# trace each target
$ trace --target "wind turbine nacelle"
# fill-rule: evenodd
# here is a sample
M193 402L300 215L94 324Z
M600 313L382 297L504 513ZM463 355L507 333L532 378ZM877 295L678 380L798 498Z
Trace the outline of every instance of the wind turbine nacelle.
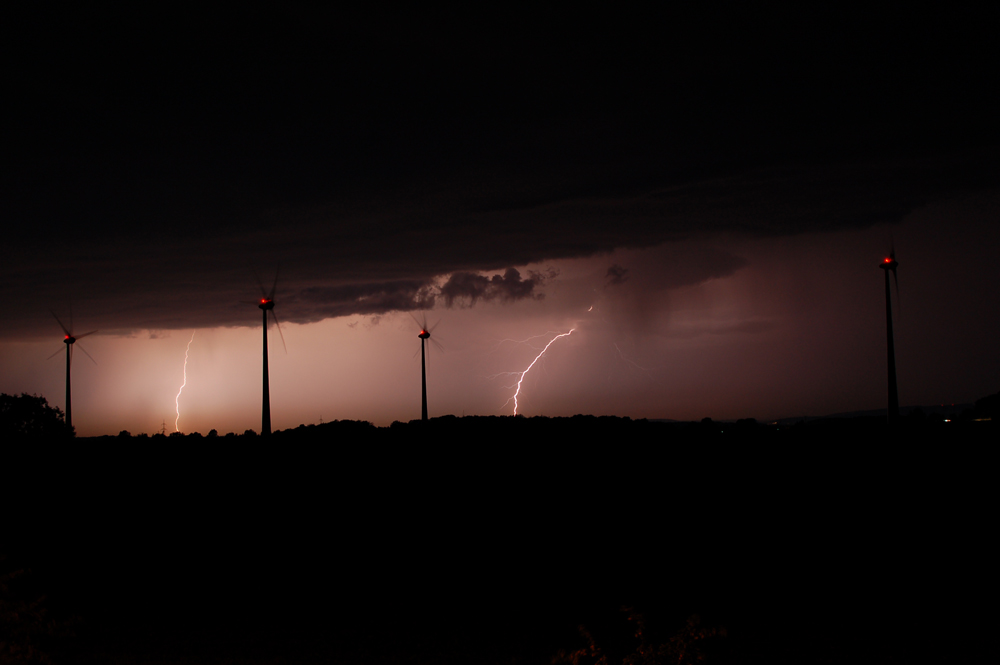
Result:
M894 270L898 267L898 262L892 257L887 257L879 266L880 268L886 270Z
M430 337L430 333L426 330L422 330L420 334L417 336L421 339L427 339Z
M73 344L76 340L76 338L72 336L66 336L64 340L65 345L66 344Z
M261 310L270 310L274 308L274 302L269 299L262 299L258 306Z

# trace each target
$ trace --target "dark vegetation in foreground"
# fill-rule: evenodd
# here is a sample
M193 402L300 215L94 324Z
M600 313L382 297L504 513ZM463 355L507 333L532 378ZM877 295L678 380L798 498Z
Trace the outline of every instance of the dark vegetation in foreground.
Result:
M934 439L942 437L996 437L997 430L992 419L973 417L951 419L926 417L918 410L915 415L904 418L893 428L888 425L884 416L817 418L789 424L761 423L752 418L730 422L714 421L708 418L698 422L668 422L610 416L577 415L572 417L472 416L459 417L448 415L423 421L395 422L389 427L377 427L366 421L343 420L276 431L271 435L274 442L340 441L412 443L427 436L440 443L532 442L539 443L589 442L593 436L609 443L636 442L662 443L704 441L811 441L847 436L873 436L885 443L903 442L907 439ZM247 430L239 435L231 432L223 435L212 429L205 437L201 433L142 436L133 437L127 430L116 435L123 439L187 440L214 439L247 441L261 438L254 430ZM113 437L94 437L99 440Z
M996 435L994 424L1000 416L1000 392L983 398L961 411L910 409L894 428L889 426L884 415L864 415L841 417L786 419L779 422L763 423L751 418L732 421L716 421L706 418L698 422L663 421L605 416L578 415L571 417L475 416L457 417L449 414L426 421L393 422L389 427L376 427L371 422L347 420L305 425L273 432L274 442L308 441L353 442L376 441L382 443L412 441L419 437L431 436L444 443L532 440L543 443L567 439L586 440L595 435L610 440L651 441L721 441L725 439L782 441L815 440L848 436L872 436L884 442L932 439L943 437L988 437ZM0 398L0 433L6 439L66 439L62 410L49 406L44 397L24 394L17 396L2 394ZM215 440L248 442L260 437L256 431L249 429L240 434L233 432L222 434L213 429L208 432L135 434L122 430L114 438L122 440ZM103 436L88 439L105 440L113 437Z
M34 656L21 647L14 662L38 662L45 655L55 665L306 664L495 664L657 665L672 663L807 665L814 663L998 662L996 548L993 538L997 489L996 421L907 418L892 431L881 418L814 420L788 427L746 421L675 423L582 416L571 418L442 418L378 428L362 422L337 422L258 436L108 437L0 446L4 524L0 572L27 571L11 579L0 606L0 643L31 639ZM9 607L31 608L38 619L26 626L10 619Z

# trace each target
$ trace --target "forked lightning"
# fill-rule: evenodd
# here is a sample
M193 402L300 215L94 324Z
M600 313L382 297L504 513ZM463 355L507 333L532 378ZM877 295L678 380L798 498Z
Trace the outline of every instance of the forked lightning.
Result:
M551 340L546 345L538 354L527 368L521 372L514 372L511 374L520 374L517 384L516 390L514 394L504 405L504 407L512 401L514 402L514 410L513 414L517 416L518 404L518 397L524 377L545 353L548 349L557 339L569 336L576 329L571 329L570 331L557 335Z

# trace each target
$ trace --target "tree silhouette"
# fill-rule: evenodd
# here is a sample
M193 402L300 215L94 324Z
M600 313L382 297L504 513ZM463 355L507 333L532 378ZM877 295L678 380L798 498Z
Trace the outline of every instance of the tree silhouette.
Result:
M41 396L23 393L19 396L0 393L0 433L3 437L36 438L65 436L67 432L63 412L58 408L49 406L46 399Z

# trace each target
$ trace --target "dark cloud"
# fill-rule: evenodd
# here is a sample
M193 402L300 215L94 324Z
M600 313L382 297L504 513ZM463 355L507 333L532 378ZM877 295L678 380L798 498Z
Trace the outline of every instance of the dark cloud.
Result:
M976 160L965 159L952 163L896 163L875 167L817 167L795 171L763 171L615 195L595 187L600 196L564 198L555 180L518 180L522 187L548 193L549 203L504 209L477 209L477 203L502 192L506 178L461 178L427 187L417 201L398 191L364 203L356 198L322 205L266 209L249 213L246 229L231 231L205 218L202 227L190 232L161 219L117 234L98 230L93 237L65 242L58 233L40 241L8 241L0 278L12 316L0 321L0 335L11 337L51 332L49 309L65 310L71 303L101 331L256 325L256 312L240 302L256 297L258 291L249 267L256 267L268 283L267 266L282 265L276 298L281 320L302 323L329 317L427 308L437 304L466 306L540 296L543 281L539 276L510 273L485 277L480 274L496 266L521 266L566 258L591 256L616 249L668 246L675 241L729 232L754 236L813 233L896 221L915 207L968 186L982 186ZM639 279L639 272L660 276L667 287L704 280L708 268L724 274L740 266L738 258L709 258L668 252L663 267L629 264L626 283L660 289L658 279ZM446 281L439 293L432 285L444 275ZM150 240L150 228L160 235Z
M625 251L620 253L622 260L627 260L630 266L628 280L623 289L651 297L655 294L730 276L749 264L744 257L701 243L666 244L651 250L639 252Z
M608 316L597 327L610 326L621 332L662 334L671 317L673 293L677 290L732 276L748 265L747 258L698 242L669 243L647 250L626 250L615 252L613 268L628 263L627 278L612 289L605 289L597 305L603 316ZM602 277L607 288L609 273L594 275L595 280Z
M465 272L452 273L440 288L431 280L408 280L323 287L308 287L298 291L283 303L293 319L299 323L355 314L370 315L398 311L410 311L432 309L441 298L446 306L471 306L479 302L512 302L518 300L544 297L537 290L544 282L543 274L532 272L528 279L523 279L516 268L508 268L502 276L498 274L491 277Z
M759 335L774 330L778 325L774 320L754 319L740 321L716 322L693 322L681 323L673 322L669 329L663 330L660 334L666 337L677 339L691 339L707 335L723 336L738 335Z
M409 311L432 308L435 303L435 290L432 283L414 280L368 284L351 284L333 287L309 287L299 290L287 304L291 314L297 322L317 321L329 318L358 314L368 315L381 314L392 311Z
M695 17L605 15L537 15L529 25L489 21L492 29L444 30L429 16L349 18L337 12L304 12L262 7L237 15L207 10L194 21L184 12L146 21L141 12L108 16L89 10L54 18L47 13L6 22L24 28L3 41L11 72L0 138L0 216L6 227L0 281L11 315L0 322L0 337L36 334L51 327L47 310L75 302L105 329L178 328L253 324L256 312L239 302L255 295L247 267L284 266L277 299L283 320L306 322L326 317L488 302L540 297L541 278L480 273L627 248L646 248L715 233L762 235L804 234L897 221L918 206L998 181L997 103L980 91L993 74L987 42L968 35L958 44L840 25L825 32L808 16L761 20L755 32L753 16ZM701 279L704 271L679 259L670 283ZM609 277L609 284L638 281L638 265ZM963 30L994 23L962 20ZM440 294L431 286L446 275Z
M608 268L606 275L606 286L611 286L624 283L628 278L628 269L624 268L616 263Z
M527 279L523 279L516 268L508 268L502 276L498 274L488 277L477 274L464 272L453 273L440 289L440 294L449 308L455 305L473 306L480 301L491 301L510 302L529 298L540 299L545 295L535 291L542 284L545 278L539 273L533 271Z

